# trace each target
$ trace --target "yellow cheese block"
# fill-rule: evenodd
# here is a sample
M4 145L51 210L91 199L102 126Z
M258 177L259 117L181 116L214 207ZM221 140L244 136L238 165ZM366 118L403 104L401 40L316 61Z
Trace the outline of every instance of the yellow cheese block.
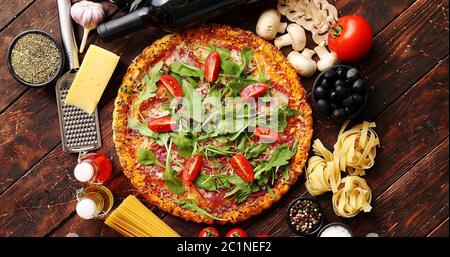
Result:
M120 57L113 53L94 45L90 45L79 70L76 75L65 100L65 103L79 108L90 114L94 112L99 101L118 63Z

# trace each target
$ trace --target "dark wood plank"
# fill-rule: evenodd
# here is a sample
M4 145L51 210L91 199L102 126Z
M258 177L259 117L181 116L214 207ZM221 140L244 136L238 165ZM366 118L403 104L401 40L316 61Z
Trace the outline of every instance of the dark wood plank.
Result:
M6 28L0 33L0 94L2 97L0 100L0 113L28 89L16 82L9 72L6 64L7 56L7 49L11 40L19 33L25 30L34 28L41 29L48 32L57 38L60 38L59 23L58 18L56 1L50 0L41 0L39 4L33 4L27 9L15 20ZM42 22L44 16L46 22Z
M0 131L2 142L0 146L0 152L2 152L2 157L0 160L0 165L4 168L0 175L0 193L5 191L9 186L22 176L36 163L60 142L60 136L58 119L55 100L53 90L46 88L45 89L29 90L5 112L0 115L0 117L3 121Z
M411 168L448 135L448 58L422 80L412 88L401 98L374 120L377 124L376 130L381 139L382 148L378 152L375 165L368 174L366 179L373 192L374 199ZM286 212L286 207L288 203L298 196L308 195L304 187L304 179L297 184L300 184L268 212L262 215L252 223L248 230L255 234L266 233L277 235L287 235L292 234L284 219ZM326 210L326 217L331 221L338 221L348 223L357 231L358 222L350 222L351 220L337 218L331 208L331 194L325 194L318 198ZM374 229L380 224L371 224ZM443 112L435 112L436 108ZM414 103L414 108L411 108L411 103ZM377 204L375 200L375 210Z
M426 236L435 228L448 216L449 212L448 192L449 168L449 141L448 138L438 146L377 198L374 204L375 207L369 215L364 215L359 218L358 222L354 221L352 225L357 227L357 231L361 234L365 234L371 232L376 228L377 232L385 236Z
M443 222L434 230L427 236L431 237L448 237L449 235L449 219L448 216L444 222Z
M33 89L26 92L19 100L14 103L4 112L0 116L4 122L0 130L3 142L0 146L0 151L5 153L4 158L0 159L0 163L4 169L0 176L0 193L10 186L28 171L32 166L60 143L60 136L56 105L56 100L54 96L54 88L51 87L37 90ZM122 54L119 65L111 79L111 82L99 104L99 109L103 106L115 96L123 75L127 69L130 62L145 46L150 44L155 39L161 36L160 32L150 29L146 30L154 36L143 39L130 42L123 41L117 42L113 45L110 43L101 44L105 49L114 50L117 54ZM102 125L111 123L111 116L107 116L102 121ZM102 43L97 37L93 43L99 45ZM127 54L122 53L127 50Z
M342 13L350 12L351 13L357 13L362 15L366 15L372 23L374 27L375 32L379 31L388 24L388 22L399 14L410 5L414 1L402 1L398 3L396 8L387 8L389 10L386 14L386 7L387 3L383 3L382 5L378 5L367 3L368 4L367 8L359 8L360 5L359 2L353 2L349 1L345 2L341 1L337 3L337 7L343 9ZM262 7L258 5L255 8L256 10L251 17L246 17L247 22L242 23L240 17L240 13L238 12L227 15L227 19L233 23L237 24L230 24L250 30L254 30L254 25L256 21L259 14L259 11L267 7L265 6ZM195 230L190 227L188 232L183 222L176 218L172 217L167 219L168 224L173 224L176 230L179 226L179 229L184 231L186 235L194 235L198 230L200 226L195 225ZM384 19L377 18L374 14L384 12L385 14ZM226 226L225 228L220 228L225 231L227 228Z
M22 31L30 29L40 29L48 32L56 38L60 39L59 19L56 0L40 0L30 6L16 19L0 33L0 94L2 97L0 100L0 114L28 89L28 88L16 82L10 74L6 64L7 49L11 40ZM115 9L111 3L107 2L102 2L103 5L106 11L106 15L109 16L113 14ZM81 42L81 31L80 26L73 24L77 32L78 30L77 42ZM96 40L95 32L92 31L89 41ZM16 5L16 1L10 1L14 6ZM19 0L20 4L26 0Z
M77 161L77 155L71 155L64 153L59 145L52 152L29 171L29 175L23 177L0 196L0 203L3 207L0 216L0 222L1 226L0 235L12 236L17 235L42 236L47 234L73 212L75 205L75 191L82 187L72 176L73 168ZM101 123L102 140L105 146L99 151L113 157L112 158L115 175L119 173L121 169L117 157L114 153L114 148L111 140L105 140L112 137L111 123L105 121L109 120L114 106L110 105L100 113Z
M113 101L110 100L116 95L117 89L120 84L122 74L124 74L131 60L146 46L150 45L153 40L162 36L163 32L150 28L127 36L127 38L139 38L139 40L133 40L131 44L129 40L121 40L117 39L110 42L101 42L101 40L97 38L93 43L112 50L116 53L122 56L119 68L117 70L111 81L113 81L102 98L100 105L108 104L107 110L101 109L100 113L103 114L110 115L101 119L102 126L105 123L110 125L112 109L108 110L108 108L113 108ZM11 185L11 184L27 170L25 167L18 169L14 168L16 158L7 158L12 162L11 166L13 175L9 174L10 178L4 180L4 189ZM56 122L56 126L50 126L46 132L55 134L54 141L45 141L49 144L53 146L47 149L47 151L57 146L59 139L59 129ZM53 102L54 100L48 97L36 96L34 90L26 93L31 95L23 99L30 101L37 97L47 99L43 101ZM61 152L58 146L49 156L57 155L60 158L65 158L72 159L74 158L64 156ZM40 174L33 174L35 170L43 169L39 164L30 171L31 177L38 176ZM73 161L67 161L63 168L65 167L69 170L73 168ZM38 152L28 157L37 159L42 158L43 154ZM51 108L45 108L40 111L40 113L44 114L49 112L52 113ZM105 141L103 148L113 150L113 145L108 146ZM17 144L7 144L3 147L15 148L13 147L18 147ZM34 131L35 135L39 135L42 131ZM68 215L61 215L61 221ZM18 186L25 182L20 181L16 184ZM13 126L5 126L5 130L11 127ZM28 134L27 133L26 137L33 137ZM54 116L56 112L53 107ZM14 151L11 155L15 156ZM57 122L56 118L52 119ZM111 139L108 143L112 143ZM16 185L12 186L15 189ZM5 112L8 113L9 109ZM150 37L147 35L153 35ZM53 92L47 92L51 94Z
M448 3L443 3L437 5L431 4L431 1L419 1L410 8L379 34L375 39L375 45L383 46L385 47L376 47L372 52L368 60L359 65L371 82L373 78L383 78L391 70L397 70L397 72L404 74L409 74L409 76L403 75L403 80L383 81L379 79L377 83L370 82L374 88L378 88L378 94L387 94L379 98L376 93L370 92L369 108L361 116L369 120L379 115L382 109L391 104L394 99L402 94L401 88L408 88L417 80L418 76L422 76L438 62L434 56L426 55L422 56L420 51L413 53L409 53L410 57L404 58L405 52L396 50L408 46L415 49L428 49L427 46L430 37L434 37L438 40L442 39L443 41L439 51L444 53L441 58L448 53L448 38L442 38L441 34L448 34L448 26L445 16L448 9ZM329 146L333 145L341 125L318 119L315 119L315 126L316 134L323 142ZM404 39L394 34L401 28L406 24L415 24L415 37L410 36ZM429 20L439 21L442 25L438 34L429 34L429 24L420 23L424 17ZM437 77L437 82L448 84L448 64L440 67ZM283 200L280 206L284 206L295 196L306 194L303 186L293 190L288 196L288 200ZM390 56L382 69L372 65L372 60L381 56ZM400 121L393 120L389 123L385 122L383 126L387 129ZM414 15L419 9L423 9L427 10L426 14ZM399 88L395 93L390 90L382 90L388 88ZM274 216L273 220L280 220L282 214ZM378 99L389 98L390 101L385 102ZM390 35L397 38L395 41L386 35ZM408 124L410 120L405 120L402 124ZM426 85L434 82L425 80ZM394 139L390 142L396 143L398 139ZM413 58L420 54L421 58ZM381 135L382 143L385 139ZM432 108L429 113L433 113ZM393 112L383 112L389 114ZM386 183L385 187L390 185ZM433 58L435 62L433 65Z
M393 18L400 13L401 13L403 7L397 8L388 8L392 6L389 6L389 7L382 10L382 8L378 9L381 10L379 13L369 9L368 12L364 4L364 8L357 6L362 6L360 3L355 1L355 3L345 2L346 1L341 1L337 4L343 6L345 10L357 10L357 12L361 12L364 14L365 12L369 13L373 13L372 14L373 19L378 21L375 26L379 29L381 29L389 22L389 18ZM180 220L174 217L169 217L168 219L167 217L167 222L173 226L176 227L177 230L185 232L185 235L196 235L194 234L198 231L197 229L198 225L193 224L189 223L189 226L186 226L186 222ZM244 22L244 23L243 27L247 27L253 30L253 27L256 21L257 16L260 12L255 11L251 13L254 15L248 20L250 21ZM85 235L98 235L107 233L109 232L101 232L101 230L95 230ZM69 217L68 219L71 220L71 219L71 214L63 213L61 216L67 215L66 216L62 218L58 218L58 220L62 221ZM235 21L232 23L243 23L239 20L239 15L242 16L238 11L234 16L238 17L237 19L232 19ZM117 51L113 48L115 48L115 44L119 44L115 41L107 44L112 48L109 49L114 49L114 51ZM66 165L62 167L68 170L69 170L73 167L73 163ZM132 38L139 38L144 37L138 33L135 34L137 35L132 35ZM84 224L85 227L89 227L90 221L87 222L83 221L84 222L80 222L80 224ZM58 158L60 157L63 159L68 158L63 155L59 154L57 154ZM39 169L35 169L33 171L30 175L34 174L38 170L42 168L39 164ZM368 3L364 3L367 4L372 5L371 9L372 8L377 8L376 4ZM115 91L108 91L107 94L111 94L113 96L115 95ZM296 189L303 187L302 183L296 185ZM376 14L380 14L383 11L384 13L388 12L388 14L386 15L380 16ZM112 145L108 144L107 146L105 143L105 147L110 147L110 149L113 149ZM131 57L132 55L136 53L132 53L128 55L128 51L125 52L125 54ZM62 208L68 209L68 207L62 204ZM107 103L105 107L107 109L110 104L111 103ZM258 219L264 219L264 217L262 216L258 216ZM48 222L49 221L44 219L43 223L44 222ZM406 3L406 1L402 1L401 3ZM50 224L53 224L51 225L58 223L56 222ZM104 43L99 45L104 46ZM68 183L65 181L63 181L63 183ZM272 207L271 212L274 211ZM41 224L38 222L36 222L36 224ZM64 224L71 224L68 222ZM381 71L380 74L375 74L377 75L381 75ZM103 102L103 99L107 99L108 97L102 99ZM280 207L280 204L276 205ZM0 224L4 224L1 221ZM64 226L60 228L63 228L67 226ZM224 230L226 229L224 228L220 228ZM103 230L107 231L107 228ZM63 235L63 233L62 233L58 235ZM52 227L50 226L44 226L47 227ZM386 1L383 3L386 4ZM77 218L75 217L77 216L72 216L73 217ZM17 234L21 234L19 233L14 233ZM188 229L185 227L189 227ZM401 4L397 4L400 5L401 7ZM57 151L56 148L55 151ZM13 188L16 189L16 187ZM424 73L426 72L425 70ZM72 209L73 211L73 206ZM74 226L77 227L79 226Z
M5 27L21 13L35 1L36 0L19 0L15 1L5 0L0 0L0 6L2 6L2 8L0 8L0 32Z

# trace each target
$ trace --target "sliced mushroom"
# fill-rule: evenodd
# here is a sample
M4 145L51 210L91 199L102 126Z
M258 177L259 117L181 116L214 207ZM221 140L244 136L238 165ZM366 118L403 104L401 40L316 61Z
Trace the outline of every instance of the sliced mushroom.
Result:
M311 17L305 15L301 17L298 23L300 25L306 29L306 30L310 31L314 31L315 29L315 24Z
M286 16L286 14L289 10L289 6L282 4L282 1L279 1L277 5L277 8L278 10L281 14L282 15Z
M299 1L303 1L301 0L286 0L285 3L289 8L291 10L293 10L298 3Z
M288 25L287 30L288 33L279 37L275 38L274 45L279 49L280 49L285 46L292 45L292 48L296 51L301 51L306 45L306 37L305 30L299 25L295 23L292 23Z
M323 42L327 43L327 34L330 28L330 25L333 21L338 19L338 14L337 9L326 0L281 0L278 4L278 9L283 11L281 12L285 15L289 21L297 23L305 29L312 32L314 41L317 45Z
M310 77L316 73L317 69L317 64L312 58L312 57L315 53L313 50L305 48L301 54L298 52L294 51L290 53L287 57L288 61L299 74L300 76L305 77Z
M322 32L318 31L320 30L315 30L312 34L313 41L317 44L319 44L323 42L326 44L328 44L328 31Z
M260 16L257 23L256 30L257 35L267 40L271 40L275 38L277 33L284 33L288 24L280 22L281 18L280 14L277 10L273 9L269 9L269 10L264 11Z
M322 7L322 10L325 12L327 17L332 18L332 21L338 18L338 12L335 6L332 5L327 3L327 4Z
M316 52L320 59L317 63L318 70L321 71L325 70L330 67L339 63L339 60L336 53L332 52L334 51L329 52L325 45L325 42L321 42L314 50Z

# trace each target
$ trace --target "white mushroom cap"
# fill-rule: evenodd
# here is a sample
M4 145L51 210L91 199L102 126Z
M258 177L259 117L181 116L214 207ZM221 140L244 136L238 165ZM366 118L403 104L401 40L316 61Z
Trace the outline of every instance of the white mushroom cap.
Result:
M285 46L292 45L292 46L295 51L299 51L303 50L306 45L306 37L305 30L299 25L295 23L292 23L288 25L287 30L288 33L279 37L276 38L274 42L275 46L279 49Z
M287 57L287 58L289 62L299 74L300 76L305 77L310 77L315 74L317 70L317 66L316 62L312 59L312 56L316 53L312 50L306 48L301 54L298 52L294 51L290 53Z
M330 67L339 63L339 60L337 54L332 51L330 53L327 49L325 45L325 42L321 42L314 50L316 52L320 59L317 64L319 71L322 71Z
M267 40L273 40L276 36L277 33L284 33L286 29L287 23L281 23L281 15L277 10L273 9L269 9L269 10L264 11L260 16L257 23L256 30L256 34L263 38Z

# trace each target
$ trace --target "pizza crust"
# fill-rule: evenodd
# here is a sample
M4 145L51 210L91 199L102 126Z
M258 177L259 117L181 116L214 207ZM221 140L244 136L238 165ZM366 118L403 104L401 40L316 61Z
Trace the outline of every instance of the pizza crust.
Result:
M240 29L222 25L213 25L192 29L182 32L168 35L156 41L139 55L133 61L124 77L115 102L115 107L113 115L113 137L117 153L125 174L130 180L132 184L149 203L157 206L161 209L184 219L200 223L234 223L245 220L262 212L280 199L298 179L306 162L313 132L312 125L312 112L307 99L307 93L301 85L297 74L284 57L274 46L250 32ZM297 153L291 163L290 180L283 180L273 188L274 197L266 193L253 199L245 201L235 210L211 214L228 221L217 221L193 211L184 208L175 203L173 196L163 183L146 181L145 168L136 164L136 152L139 145L128 137L128 127L127 123L129 106L131 99L130 94L123 92L125 87L132 88L137 87L144 73L180 43L192 41L205 42L205 45L213 44L220 46L228 43L240 48L247 45L255 49L255 55L265 74L288 91L291 98L289 106L298 110L303 114L297 125L293 134L298 141ZM187 184L186 192L192 191Z

